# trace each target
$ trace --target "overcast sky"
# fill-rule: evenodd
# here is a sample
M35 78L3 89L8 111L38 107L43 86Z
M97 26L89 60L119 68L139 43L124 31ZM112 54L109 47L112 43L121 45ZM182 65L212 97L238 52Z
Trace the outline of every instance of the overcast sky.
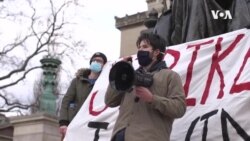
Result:
M94 52L100 51L106 54L109 60L114 60L118 58L120 53L120 32L115 26L115 16L119 17L123 17L127 14L130 15L147 10L147 5L146 0L79 0L84 6L81 12L72 14L73 15L80 15L81 24L76 26L74 30L75 30L76 34L75 38L80 39L86 43L86 48L88 53L87 58L91 57ZM33 90L33 83L35 75L31 74L27 76L28 81L22 81L17 85L9 88L8 90L13 90L16 94L18 91L17 98L19 99L31 94ZM21 29L9 28L5 27L10 23L0 23L0 31L13 37L15 33L10 30L16 31ZM77 64L76 68L84 67L88 67L88 61L83 61L76 59ZM2 42L9 42L5 39L1 39ZM20 4L14 6L20 6Z
M120 37L120 32L119 30L115 28L115 21L114 16L123 17L127 14L129 15L133 14L147 10L147 7L146 0L86 0L85 6L86 13L87 14L83 16L89 17L88 18L86 22L83 26L87 26L87 32L90 35L83 39L87 41L87 46L91 46L94 52L95 51L101 51L108 55L109 59L112 60L118 57L119 57Z

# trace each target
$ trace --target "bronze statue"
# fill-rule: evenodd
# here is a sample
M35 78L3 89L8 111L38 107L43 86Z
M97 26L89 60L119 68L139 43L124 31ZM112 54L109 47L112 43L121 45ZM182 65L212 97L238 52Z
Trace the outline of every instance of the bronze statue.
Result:
M171 9L163 13L159 19L155 27L154 32L164 37L168 44L169 45L174 45L200 39L209 37L225 33L244 28L250 25L250 0L173 0Z

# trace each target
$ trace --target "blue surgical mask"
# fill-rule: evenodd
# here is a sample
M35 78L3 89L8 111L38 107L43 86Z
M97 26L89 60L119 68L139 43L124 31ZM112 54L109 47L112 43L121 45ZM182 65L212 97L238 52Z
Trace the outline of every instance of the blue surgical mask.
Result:
M90 66L90 70L96 73L99 73L102 69L102 65L99 63L95 61L92 61L91 65Z

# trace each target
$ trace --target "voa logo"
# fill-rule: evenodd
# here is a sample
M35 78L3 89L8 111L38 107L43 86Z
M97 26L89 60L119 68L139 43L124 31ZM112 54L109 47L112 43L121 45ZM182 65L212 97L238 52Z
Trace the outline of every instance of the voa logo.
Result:
M232 16L229 10L211 10L211 12L214 20L215 19L232 19Z

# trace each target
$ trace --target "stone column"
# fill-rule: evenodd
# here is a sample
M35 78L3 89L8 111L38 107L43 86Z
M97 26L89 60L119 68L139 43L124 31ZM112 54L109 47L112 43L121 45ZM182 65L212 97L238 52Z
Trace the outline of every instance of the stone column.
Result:
M26 116L20 116L10 118L11 123L14 127L14 133L13 141L59 141L61 140L61 136L58 130L58 122L57 117L53 116L49 114L43 113L36 113L38 114L34 114Z

